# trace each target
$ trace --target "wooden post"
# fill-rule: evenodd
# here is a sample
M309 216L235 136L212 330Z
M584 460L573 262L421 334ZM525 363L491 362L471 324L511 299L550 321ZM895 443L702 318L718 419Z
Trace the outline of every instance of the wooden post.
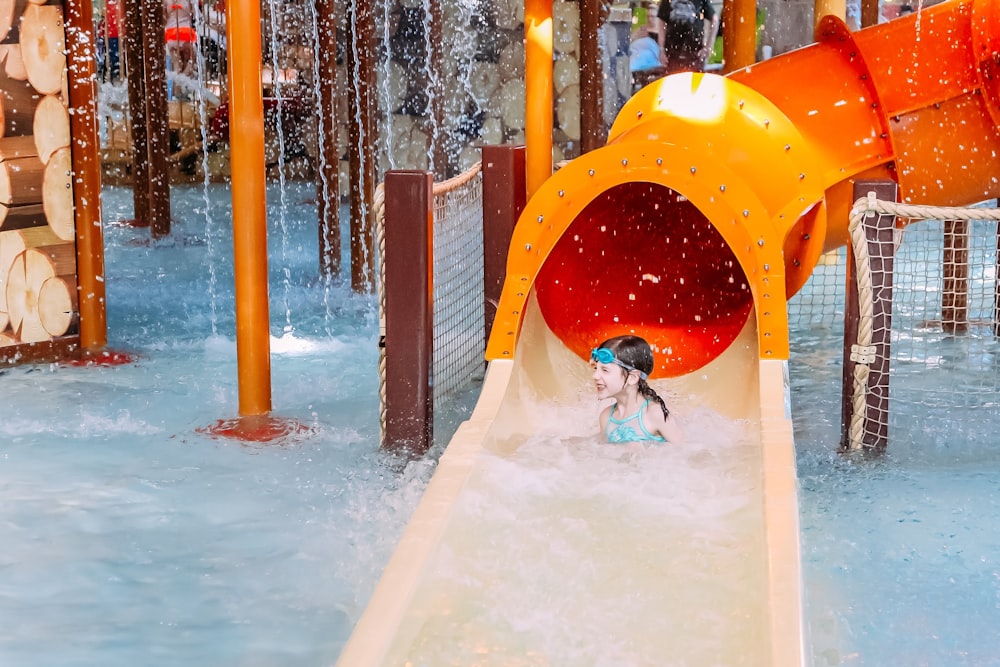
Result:
M868 449L884 450L887 444L888 432L889 365L892 303L892 279L894 259L894 238L895 216L880 215L864 223L872 271L872 321L873 333L871 344L875 350L868 377L866 401L866 420L870 427L865 429L862 444ZM844 333L841 448L845 451L849 447L848 434L853 415L854 373L856 361L851 358L858 340L859 304L853 247L848 242L847 276ZM879 200L896 202L898 187L894 182L880 181L859 181L854 184L854 201L874 190Z
M996 244L995 267L994 296L994 303L992 327L994 336L1000 336L1000 220L996 224Z
M871 27L877 25L879 21L879 0L861 0L861 28Z
M580 98L581 130L581 154L601 147L606 143L607 135L603 112L603 100L604 74L599 51L599 35L605 7L603 0L580 0Z
M969 220L949 220L944 222L943 245L942 327L945 333L956 335L965 334L968 330L969 239Z
M169 132L166 93L164 25L164 9L161 0L144 0L142 4L142 39L145 81L145 112L149 173L149 208L151 233L154 238L162 238L170 234Z
M336 0L317 0L316 4L318 41L317 45L319 69L317 75L319 110L320 116L318 126L320 153L320 168L318 174L319 263L319 274L326 278L338 276L341 270L340 198L339 187L339 156L336 139L337 127L336 57L337 43Z
M373 46L375 24L372 3L361 0L354 0L351 22L351 32L354 48L347 48L348 73L356 72L356 88L349 97L350 133L349 150L350 190L351 272L351 287L357 292L371 292L374 287L374 198L376 166L374 116L377 100L372 79L376 64Z
M722 5L723 46L724 71L728 73L752 65L756 60L756 0L729 0Z
M383 447L419 454L428 451L433 439L433 399L430 383L433 359L433 175L429 171L388 171L384 178L385 198L385 381L386 422Z
M234 259L239 405L241 416L262 415L271 411L268 290L263 97L261 83L261 35L260 4L255 0L228 0L226 6L229 80L230 84L230 132L232 176Z
M68 0L66 7L66 35L70 116L73 184L73 199L75 210L76 248L77 300L80 315L80 346L85 350L91 351L105 347L107 340L104 255L100 203L101 181L98 127L96 117L95 55L92 37L93 12L90 0Z
M527 190L529 199L552 174L553 92L553 13L552 0L524 0L526 49L525 53L526 151Z
M484 259L484 314L486 341L489 337L501 294L506 273L506 263L512 233L518 219L526 204L525 165L525 150L523 146L483 146L482 151L482 180Z
M427 45L429 62L427 64L430 76L431 98L432 131L429 139L431 143L430 154L432 159L431 170L438 180L445 180L455 174L451 153L448 148L448 138L444 132L446 112L445 105L445 88L443 58L443 20L440 0L427 0L427 5L430 33Z
M124 74L127 85L129 109L129 125L132 143L133 214L136 226L145 227L150 226L150 207L149 203L150 181L149 153L146 120L145 68L143 60L143 30L142 11L139 0L124 2L122 34L125 69Z

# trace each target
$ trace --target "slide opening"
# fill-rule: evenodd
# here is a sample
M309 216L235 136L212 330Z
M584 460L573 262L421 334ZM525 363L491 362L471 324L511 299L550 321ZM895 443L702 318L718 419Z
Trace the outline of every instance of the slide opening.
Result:
M585 359L594 345L610 336L633 332L646 338L653 347L657 362L654 377L677 377L697 370L721 354L738 337L753 309L753 297L748 280L733 252L711 221L684 196L656 182L627 182L611 188L596 196L571 223L542 266L535 283L540 310L549 328L569 348Z

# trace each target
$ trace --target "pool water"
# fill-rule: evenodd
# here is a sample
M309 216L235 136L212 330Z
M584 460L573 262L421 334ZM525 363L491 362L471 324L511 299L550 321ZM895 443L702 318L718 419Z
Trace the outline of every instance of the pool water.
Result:
M150 245L147 232L119 223L131 216L131 191L111 187L104 189L109 345L136 355L133 364L113 368L17 367L0 373L0 665L330 665L337 659L433 469L435 456L407 464L378 453L377 318L374 297L318 280L313 186L288 183L283 193L269 191L273 412L309 425L311 432L275 448L206 438L197 429L236 415L237 400L228 190L221 186L173 188L174 231L168 241ZM799 475L808 659L811 665L1000 665L1000 457L992 435L965 435L961 417L923 421L920 411L900 417L919 424L909 441L874 462L838 456L841 340L823 327L795 331L791 376ZM567 480L537 469L521 479L523 510L545 523L547 493ZM643 658L563 642L574 630L551 616L552 626L533 629L566 655L606 656L608 665ZM591 475L593 459L568 454L544 439L533 446L568 469ZM651 482L643 472L625 472L605 490L611 502L626 502L630 484ZM509 466L532 466L498 457L483 473L502 490ZM474 395L451 406L442 419L451 425L468 415ZM661 471L701 467L708 454L695 452L690 461L665 461ZM510 601L512 609L539 604L544 588ZM666 501L653 493L649 507L654 512ZM742 480L724 480L739 496Z
M248 446L202 436L196 430L237 414L229 191L224 186L173 188L174 229L169 239L151 246L148 233L120 223L131 216L131 191L120 188L104 189L109 347L135 354L135 363L117 367L22 366L0 372L0 665L320 665L335 662L433 468L433 457L406 465L378 453L377 315L373 296L355 294L338 282L326 287L317 277L314 187L288 183L283 197L269 191L273 413L308 425L311 431L280 446ZM441 421L462 419L470 406L458 403Z
M997 349L991 338L953 338L907 326L903 323L892 341L905 351L914 338L925 337L937 361L925 364L894 360L891 370L890 441L885 455L867 459L839 455L841 411L840 396L843 339L840 326L819 326L805 321L793 331L790 367L792 410L797 451L808 665L1000 665L1000 528L1000 441L996 436L1000 421L980 383L996 381L987 362ZM944 407L941 390L965 386L980 393L965 398L955 393L956 404ZM905 257L897 268L905 271Z

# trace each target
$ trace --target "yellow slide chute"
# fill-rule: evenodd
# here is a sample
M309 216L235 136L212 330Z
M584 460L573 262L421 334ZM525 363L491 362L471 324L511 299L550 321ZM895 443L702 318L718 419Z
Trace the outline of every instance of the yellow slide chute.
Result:
M762 584L753 615L763 629L758 643L719 649L750 664L803 665L804 656L795 465L787 378L788 342L787 299L803 286L824 251L844 245L856 180L894 180L904 201L935 205L965 205L1000 196L1000 4L985 0L953 0L854 34L830 16L820 23L815 44L722 77L706 74L673 75L644 88L625 105L611 130L607 145L571 161L532 194L513 234L504 287L487 352L489 370L476 410L451 441L366 611L340 657L343 666L405 664L443 632L462 638L434 664L548 664L544 648L484 630L482 622L456 612L491 607L480 586L435 593L431 575L452 554L469 549L462 541L491 534L494 518L455 510L469 494L480 492L487 460L516 456L553 417L538 406L561 405L575 419L590 348L607 336L635 332L652 342L658 362L652 378L688 407L697 405L749 425L757 455L750 470L761 518L749 543L735 545L761 564ZM676 646L655 617L635 618L630 639L659 656ZM694 572L661 572L633 582L637 599L670 576L680 587ZM584 516L592 534L610 536L634 517ZM596 567L628 550L626 543L588 554ZM644 547L668 552L679 545L653 534ZM560 570L538 560L561 555L541 553L523 566L551 572ZM572 595L573 580L545 584ZM464 655L458 645L480 647L476 656ZM681 654L659 664L688 664ZM497 533L494 548L512 547ZM710 618L716 598L704 597ZM503 496L488 501L503 511Z

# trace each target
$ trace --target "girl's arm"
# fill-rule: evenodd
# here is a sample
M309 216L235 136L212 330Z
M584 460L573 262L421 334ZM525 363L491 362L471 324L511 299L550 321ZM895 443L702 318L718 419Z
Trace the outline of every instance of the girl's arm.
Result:
M664 418L662 410L658 404L651 402L647 407L644 416L645 423L649 425L649 429L651 433L661 436L668 442L672 444L679 444L684 442L684 436L679 424L675 418L671 416Z
M671 444L680 444L684 442L684 434L677 421L673 416L670 416L664 420L664 423L660 430L660 434Z
M608 406L603 409L599 416L600 436L606 439L607 427L609 420L612 408L612 406Z

